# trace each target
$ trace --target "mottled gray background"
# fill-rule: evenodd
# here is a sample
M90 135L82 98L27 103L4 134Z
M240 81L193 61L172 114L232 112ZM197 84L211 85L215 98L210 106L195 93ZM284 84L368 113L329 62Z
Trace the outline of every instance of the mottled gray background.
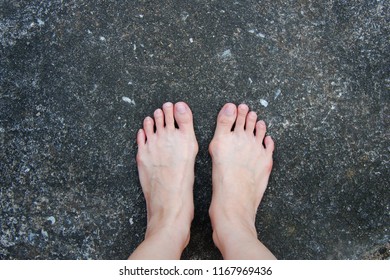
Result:
M217 259L222 258L212 242L208 211L211 195L211 162L207 151L215 126L215 118L225 102L246 103L269 124L269 133L277 143L273 173L257 219L259 237L280 259L333 259L390 258L389 123L389 90L390 86L389 37L390 3L385 0L357 1L333 0L280 0L106 1L65 0L29 1L0 0L0 193L1 207L0 258L6 259L125 259L142 240L146 224L146 212L137 174L135 137L143 119L166 101L186 101L193 109L200 150L196 163L196 180L194 188L196 214L192 228L192 240L182 256L186 259Z

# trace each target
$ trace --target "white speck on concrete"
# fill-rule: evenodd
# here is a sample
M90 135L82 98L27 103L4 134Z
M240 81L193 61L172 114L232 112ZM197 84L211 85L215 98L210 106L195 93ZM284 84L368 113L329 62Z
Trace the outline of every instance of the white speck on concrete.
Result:
M247 31L252 34L256 34L256 37L263 38L267 37L266 36L264 33L260 32L259 32L255 29L251 29Z
M321 122L321 123L325 123L326 121L326 120L330 114L335 108L336 110L336 106L333 104L332 104L330 109L327 114Z
M99 37L100 41L106 41L106 38L102 36Z
M133 225L134 223L132 216L129 220L130 225Z
M193 43L194 42L193 38L191 38L189 39L190 43Z
M55 224L56 220L55 217L51 216L46 219L46 220L51 222L52 225Z
M94 84L92 89L89 91L92 93L96 91L98 87L98 85L96 84Z
M280 88L279 90L278 88L275 92L274 96L274 100L275 100L280 96L281 92Z
M228 59L232 57L232 54L230 49L225 50L221 55L220 53L220 57L223 61L224 60Z
M186 21L189 16L190 15L186 12L184 11L181 13L181 17L182 21Z
M256 37L263 38L267 37L266 36L266 35L260 32L256 34Z
M134 82L130 81L129 80L128 85L133 85L133 83Z
M33 242L37 235L38 237L38 235L33 233L29 233L28 238L29 242Z
M47 231L46 231L42 229L41 228L41 233L44 238L47 239L48 239L49 236Z
M92 31L88 29L87 32L88 34L92 34Z
M144 15L143 14L139 14L138 17L140 18L144 18Z
M135 52L137 48L136 44L133 44L133 49Z
M127 97L122 97L122 99L123 101L128 103L132 105L136 105L134 100L131 99Z
M268 102L266 100L262 99L260 99L260 103L262 106L267 107L268 106Z
M39 26L43 26L45 23L43 20L39 19L37 19L38 24Z
M291 123L287 120L285 120L282 124L283 128L287 128L290 124Z
M253 82L253 80L249 77L248 79L250 84L254 83Z

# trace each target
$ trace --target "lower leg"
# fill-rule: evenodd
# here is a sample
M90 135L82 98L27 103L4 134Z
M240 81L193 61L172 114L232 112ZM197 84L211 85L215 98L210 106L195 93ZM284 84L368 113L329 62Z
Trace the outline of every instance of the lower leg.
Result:
M142 260L151 259L157 259L162 260L167 259L180 259L183 250L188 244L190 236L190 227L185 228L181 225L173 226L172 224L168 225L162 222L157 224L156 225L156 229L150 229L154 227L149 225L148 226L144 240L131 255L128 259L144 259Z
M245 105L241 105L237 108L234 104L226 104L218 116L216 132L209 148L213 163L213 192L210 210L210 216L213 228L213 240L225 259L275 259L272 253L258 240L255 225L255 217L264 192L267 186L268 180L272 167L272 153L275 145L269 136L265 137L266 127L263 121L257 121L257 115L253 112L249 112L249 108Z
M221 216L211 211L211 215L213 222L213 238L214 242L220 251L224 259L275 259L274 255L269 250L264 244L260 242L257 236L257 232L253 221L249 222L241 221L242 217L230 218L226 217L226 219L221 218Z

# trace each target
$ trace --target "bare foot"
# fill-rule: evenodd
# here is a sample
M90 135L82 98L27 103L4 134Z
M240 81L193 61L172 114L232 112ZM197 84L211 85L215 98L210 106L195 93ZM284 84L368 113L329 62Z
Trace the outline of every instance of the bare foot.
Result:
M216 245L220 250L225 259L241 259L262 258L271 259L275 257L257 238L257 232L255 226L255 219L257 210L267 186L273 163L272 156L274 148L274 143L270 136L265 137L266 127L264 121L257 121L257 116L255 112L250 112L247 105L242 104L237 108L235 104L228 103L223 107L218 116L216 131L209 148L213 163L213 192L210 213L213 229L213 239Z
M178 258L189 241L190 235L190 228L194 213L193 196L194 172L195 157L198 151L198 145L194 133L192 112L185 102L179 102L174 105L170 103L164 103L163 110L157 109L154 113L154 120L149 117L145 118L143 129L139 130L137 137L138 148L137 161L140 181L147 205L147 228L144 241L129 258L153 259ZM175 128L175 120L179 128Z

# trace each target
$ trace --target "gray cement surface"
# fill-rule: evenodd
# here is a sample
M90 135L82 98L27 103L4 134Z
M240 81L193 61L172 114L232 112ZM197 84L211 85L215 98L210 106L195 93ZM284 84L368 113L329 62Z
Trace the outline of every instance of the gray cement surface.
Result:
M213 133L218 112L225 102L246 103L268 123L270 135L276 140L275 163L267 191L256 218L259 238L281 259L358 259L369 258L388 259L390 255L389 113L390 65L389 56L390 2L385 0L357 1L331 0L280 0L108 1L63 0L41 1L20 1L0 0L0 206L0 259L125 259L142 240L146 224L146 211L137 173L135 137L143 119L166 101L186 101L193 110L200 149L197 159L194 191L196 211L190 244L183 254L183 259L220 259L221 255L212 243L208 209L211 197L211 161L207 151Z

